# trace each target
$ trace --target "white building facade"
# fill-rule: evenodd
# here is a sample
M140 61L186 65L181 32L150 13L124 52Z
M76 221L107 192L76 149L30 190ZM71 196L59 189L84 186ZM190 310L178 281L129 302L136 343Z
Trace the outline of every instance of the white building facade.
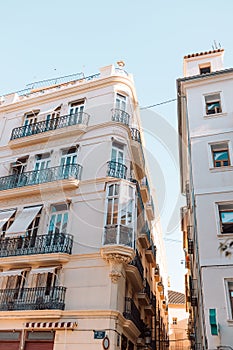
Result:
M0 349L43 350L86 349L97 348L130 350L143 349L147 347L165 349L167 345L167 308L162 307L166 292L166 280L160 273L153 236L161 233L156 231L153 203L149 185L149 175L146 169L137 99L132 77L122 69L111 65L100 69L100 73L89 77L72 77L38 84L17 93L2 96L0 108L0 199L1 203L0 214L1 243L0 256Z
M233 259L230 254L230 249L229 245L233 238L233 154L232 150L233 136L233 101L232 97L233 85L233 69L223 69L223 49L217 49L209 52L189 55L184 57L184 78L177 79L178 101L178 117L180 142L181 186L182 193L186 194L187 204L181 211L184 248L187 271L186 278L186 293L187 309L190 313L189 320L189 333L193 348L214 349L233 348ZM222 246L224 251L218 249Z

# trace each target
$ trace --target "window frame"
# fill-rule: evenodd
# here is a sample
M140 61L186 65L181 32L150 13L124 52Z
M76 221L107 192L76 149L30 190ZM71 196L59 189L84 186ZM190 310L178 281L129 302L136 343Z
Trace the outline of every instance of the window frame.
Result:
M50 235L61 234L61 233L65 234L68 233L69 216L70 208L70 204L68 203L63 202L61 203L57 203L51 204L50 208L49 217L47 234ZM59 232L57 231L58 229L55 223L57 223L58 217L58 215L61 215L61 225L64 224L64 215L67 214L66 227L66 228L65 232L60 230L60 226L59 228ZM66 205L66 209L62 210L58 210L54 212L52 210L53 207L59 206L62 205ZM52 221L52 217L55 217L55 221L53 223ZM52 226L52 230L51 228Z
M232 216L233 214L233 202L227 201L229 202L222 202L216 203L216 210L218 230L218 235L222 237L232 236L233 234L233 221L232 224L232 232L223 232L223 225L221 216L221 212L232 212ZM232 210L230 207L229 210L226 207L225 211L223 207L221 210L221 206L232 206ZM231 225L230 223L229 225Z
M204 115L207 117L212 117L217 116L222 114L224 109L223 106L223 100L222 93L221 91L217 91L215 92L207 93L203 95L204 105ZM210 104L216 103L219 102L219 106L220 110L213 113L208 113L208 108L207 103ZM207 101L206 102L206 98L219 94L219 99L213 98L213 100ZM217 108L216 106L215 108Z
M200 75L203 75L211 73L212 69L211 71L211 62L207 62L199 65L199 69ZM203 72L203 74L201 70L204 69L208 69L209 67L209 72Z
M228 321L233 321L233 295L231 298L230 294L230 290L232 291L233 293L233 278L227 278L225 279L224 280L226 297L227 311ZM232 285L232 289L228 289L230 288L229 287L230 282ZM232 297L232 301L231 299Z
M229 167L232 167L233 158L232 157L232 145L230 140L223 140L221 141L220 141L208 143L208 149L209 167L210 169L216 171L223 171L229 169ZM215 166L213 150L215 146L217 148L222 146L222 150L224 150L228 152L228 165L216 166ZM217 150L220 151L220 150L221 149Z
M136 193L136 189L134 185L125 181L119 181L115 182L111 182L107 183L106 190L105 204L104 227L104 232L102 242L103 245L105 245L105 228L117 227L118 232L116 237L119 238L120 232L120 227L123 227L132 229L132 247L135 239L135 235L137 212ZM111 216L109 221L109 203L110 199L112 201L110 214ZM123 216L121 215L125 212L126 213L125 217L127 222L123 223L122 220ZM112 195L109 195L110 189L113 185L113 191L114 191ZM117 202L117 210L118 211L114 210L116 200ZM118 192L116 195L115 190L116 186L118 186ZM125 189L128 193L126 196L124 193ZM128 210L129 206L131 209L131 211ZM117 218L115 223L114 218ZM130 211L131 215L128 215ZM122 204L122 199L124 201ZM129 216L131 218L129 221ZM117 213L117 215L114 214Z

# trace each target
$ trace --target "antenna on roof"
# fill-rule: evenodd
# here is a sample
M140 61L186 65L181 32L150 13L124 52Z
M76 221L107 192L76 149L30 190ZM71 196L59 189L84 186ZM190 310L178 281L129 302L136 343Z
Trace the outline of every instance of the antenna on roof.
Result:
M216 40L214 40L214 42L212 46L212 49L215 50L221 49L221 45L219 42L217 46Z

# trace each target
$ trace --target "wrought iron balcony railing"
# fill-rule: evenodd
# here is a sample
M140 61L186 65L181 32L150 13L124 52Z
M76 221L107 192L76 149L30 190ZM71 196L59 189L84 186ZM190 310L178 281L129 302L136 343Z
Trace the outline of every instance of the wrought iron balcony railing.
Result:
M32 237L23 236L12 238L4 238L0 239L0 258L4 257L15 256L28 255L37 254L60 253L71 254L72 250L73 242L73 236L68 234L60 233L53 233L55 234L38 235L40 236Z
M134 243L133 238L133 228L121 225L106 225L104 229L104 240L103 244L106 245L123 245L131 247L133 247Z
M136 326L139 330L142 333L145 327L144 323L141 319L140 317L140 313L134 302L132 298L126 297L125 300L125 311L123 312L123 316L127 319L132 321Z
M130 130L131 132L131 136L132 140L139 142L141 145L141 137L140 132L139 130L135 128L131 128Z
M20 174L16 174L3 177L0 178L0 190L6 190L21 187L51 182L59 180L70 179L74 178L75 179L81 179L82 166L78 164L70 164L72 165L61 166L38 170L26 172Z
M112 112L112 121L119 122L124 124L128 126L129 126L129 122L130 116L128 113L123 110L115 108L111 110Z
M113 161L109 161L108 164L107 176L111 176L112 177L126 179L127 172L127 168L124 164L117 162Z
M11 139L12 140L41 133L62 128L69 126L80 124L85 125L87 126L89 121L90 116L86 113L84 112L80 112L78 113L61 116L53 119L47 120L45 120L28 125L23 126L15 128L12 130Z
M138 252L136 252L136 256L135 257L130 263L130 265L131 265L135 266L138 270L142 279L143 279L143 277L144 269L140 258L138 254Z
M10 289L0 289L0 311L13 310L34 310L57 309L64 310L65 304L65 299L66 287L60 286L49 287L51 288L43 287L26 288Z
M146 294L147 294L148 298L151 299L151 291L150 286L147 280L148 279L144 279L143 283L144 287L142 292Z

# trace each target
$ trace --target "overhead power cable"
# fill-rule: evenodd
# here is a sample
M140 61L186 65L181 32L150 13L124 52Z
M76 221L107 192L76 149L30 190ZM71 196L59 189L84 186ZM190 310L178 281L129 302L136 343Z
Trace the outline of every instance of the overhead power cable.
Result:
M175 97L174 99L172 99L164 101L161 102L156 104L142 107L140 107L140 110L147 109L149 109L160 105L167 104L173 102L177 100Z

